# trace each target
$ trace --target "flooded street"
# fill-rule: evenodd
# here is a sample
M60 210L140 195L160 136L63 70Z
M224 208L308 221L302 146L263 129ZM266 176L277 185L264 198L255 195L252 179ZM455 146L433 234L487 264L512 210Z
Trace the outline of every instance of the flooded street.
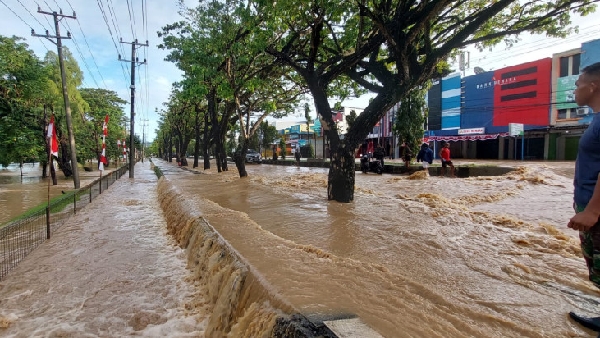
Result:
M385 337L593 337L592 333L584 330L569 319L567 313L574 310L587 314L599 314L598 290L587 281L587 272L580 251L576 233L565 226L572 213L572 180L565 175L559 175L547 164L530 164L505 176L456 179L433 177L412 180L406 176L357 173L355 201L347 205L326 200L327 169L264 165L247 165L250 177L240 180L235 169L225 172L180 169L159 160L156 164L164 170L167 180L186 202L185 206L201 216L266 280L273 291L289 302L296 311L315 321L356 316Z
M160 337L203 337L201 307L192 305L198 302L196 291L185 264L184 254L167 233L165 220L157 201L156 184L157 178L147 162L136 164L135 180L123 177L55 232L52 238L36 249L0 282L0 337L112 337L135 336Z
M18 164L13 163L6 167L0 167L0 224L7 222L25 212L29 209L46 202L48 198L48 182L49 178L42 179L42 167L37 163L27 163L23 164L21 177L21 169ZM65 178L63 173L57 169L57 185L54 187L50 181L50 198L61 195L63 191L74 190L73 178ZM80 185L82 187L99 178L99 171L86 172L80 167ZM111 167L102 174L106 175L116 168Z
M576 233L565 226L572 213L572 169L569 164L525 163L521 168L502 176L457 178L356 173L355 202L346 204L326 200L327 169L268 165L246 165L250 176L241 180L233 164L228 172L183 168L157 159L153 160L166 176L157 181L148 162L136 164L135 180L122 177L17 266L0 285L0 335L14 337L73 337L158 336L181 337L288 337L305 318L318 325L324 321L356 317L384 337L596 337L567 318L569 310L592 316L600 314L600 292L589 282Z

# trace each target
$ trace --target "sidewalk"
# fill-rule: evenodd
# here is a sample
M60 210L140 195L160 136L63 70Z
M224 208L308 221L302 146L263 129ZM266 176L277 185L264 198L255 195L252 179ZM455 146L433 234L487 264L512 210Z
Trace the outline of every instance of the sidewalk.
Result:
M186 269L183 251L177 247L166 232L166 223L157 199L155 174L147 161L135 165L135 180L125 175L53 234L51 238L35 250L12 271L0 285L0 336L27 337L39 336L114 337L131 335L150 336L202 336L200 321L194 314L186 313L186 304L191 303L195 288L185 280L189 273Z

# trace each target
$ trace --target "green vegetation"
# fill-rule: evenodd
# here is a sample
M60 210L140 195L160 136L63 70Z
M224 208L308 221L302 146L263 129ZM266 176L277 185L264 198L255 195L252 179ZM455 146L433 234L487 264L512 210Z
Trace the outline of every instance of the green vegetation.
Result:
M595 11L596 3L586 0L529 1L507 0L490 2L484 0L412 2L398 0L372 1L337 0L310 1L292 0L269 1L259 0L222 2L209 0L200 0L194 8L187 8L181 0L183 20L163 27L160 36L163 40L160 47L171 51L167 59L173 62L182 70L184 78L176 87L165 112L167 116L159 127L158 150L166 155L185 148L186 133L180 120L186 120L186 131L196 130L196 138L202 137L205 158L213 147L219 171L228 169L224 162L226 137L233 126L237 126L242 159L262 121L268 116L281 117L293 111L301 113L304 94L310 94L329 141L332 163L329 173L327 190L329 199L344 202L352 202L354 195L354 152L384 115L399 102L412 108L399 115L408 125L396 127L402 138L416 148L422 127L421 89L431 81L449 72L452 59L468 46L486 48L501 43L514 44L524 32L564 37L576 28L570 26L570 15L586 15ZM351 120L347 131L338 131L331 108L348 98L368 92L375 95L363 112ZM243 159L235 162L241 176L247 176Z
M0 165L7 165L12 162L19 163L31 160L39 161L45 165L49 156L47 148L46 129L52 115L55 119L56 133L59 144L59 154L56 158L63 173L67 177L72 175L69 140L67 130L58 55L50 50L41 61L29 48L22 38L16 37L9 38L0 35L0 136ZM102 125L107 114L109 116L107 145L107 158L119 156L115 140L125 137L123 104L127 103L118 97L116 93L110 90L91 88L82 88L83 74L76 60L67 48L63 47L68 92L72 111L74 132L78 156L77 161L82 164L91 159L99 159L101 148Z
M50 199L50 210L51 214L58 213L62 211L69 206L73 204L74 197L75 195L78 201L83 195L89 194L89 187L83 189L67 191L62 195ZM38 217L45 214L48 203L44 201L44 203L29 209L24 213L16 217L1 225L0 226L1 227L14 222L27 219L33 217Z

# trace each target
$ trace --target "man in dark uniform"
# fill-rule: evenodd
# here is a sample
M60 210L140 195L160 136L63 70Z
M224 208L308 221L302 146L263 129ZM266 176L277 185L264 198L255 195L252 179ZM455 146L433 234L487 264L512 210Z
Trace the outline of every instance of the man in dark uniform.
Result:
M598 223L600 216L600 186L598 180L600 173L600 113L600 62L584 68L576 83L575 100L579 106L588 106L594 110L595 115L592 121L580 139L575 167L574 184L574 206L576 213L569 221L568 227L579 231L582 253L589 271L589 279L596 287L600 288L600 227ZM570 316L576 321L586 327L600 332L600 317L584 317L571 312Z

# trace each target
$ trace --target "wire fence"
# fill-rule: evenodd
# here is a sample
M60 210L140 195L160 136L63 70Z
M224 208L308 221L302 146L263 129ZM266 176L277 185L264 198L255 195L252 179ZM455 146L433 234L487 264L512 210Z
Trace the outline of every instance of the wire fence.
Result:
M0 227L0 281L21 261L33 250L46 240L50 238L52 233L62 225L72 215L83 208L127 172L127 166L123 166L99 178L82 188L68 192L59 198L53 199L46 208L29 213L25 217Z

